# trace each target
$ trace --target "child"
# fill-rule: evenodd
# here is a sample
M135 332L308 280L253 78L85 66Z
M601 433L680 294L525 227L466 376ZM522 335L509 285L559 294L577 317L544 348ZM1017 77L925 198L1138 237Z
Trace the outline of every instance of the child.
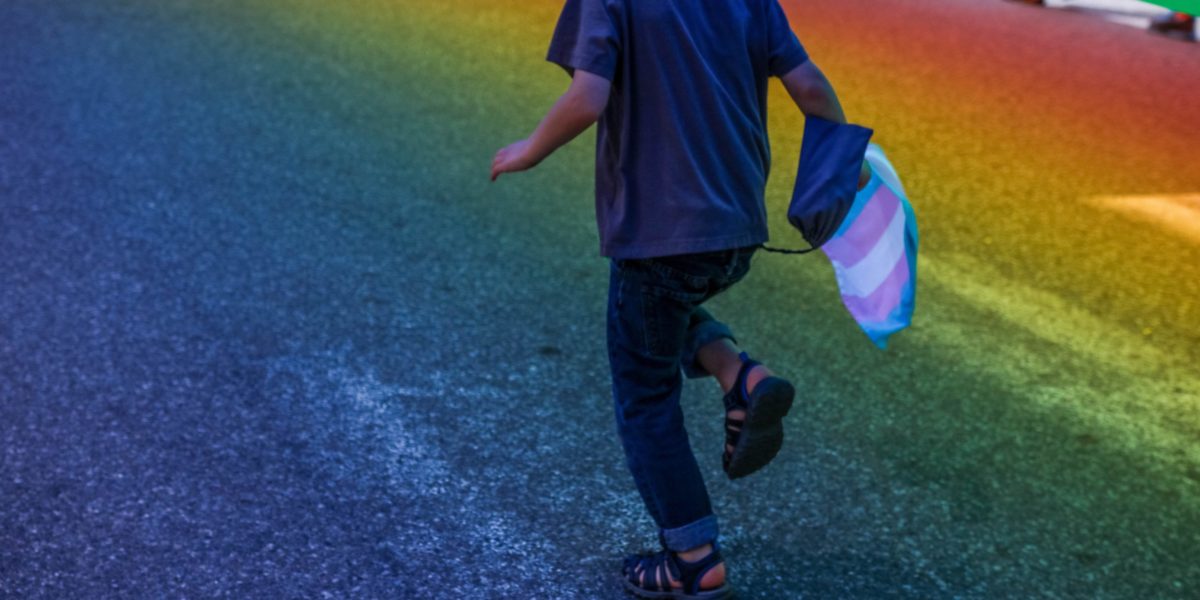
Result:
M572 76L572 83L530 137L499 150L492 163L491 177L529 169L598 120L595 191L601 255L611 258L607 316L607 339L617 428L635 484L658 528L662 552L625 558L625 586L642 597L723 599L732 596L719 546L717 522L684 426L680 406L681 372L691 378L714 375L725 392L726 430L723 465L730 479L748 475L771 461L783 442L782 420L792 404L794 387L737 349L731 330L699 305L741 280L749 270L751 257L768 236L763 194L770 165L766 112L768 77L778 76L801 111L842 124L846 120L833 89L792 32L778 0L566 0L546 56Z

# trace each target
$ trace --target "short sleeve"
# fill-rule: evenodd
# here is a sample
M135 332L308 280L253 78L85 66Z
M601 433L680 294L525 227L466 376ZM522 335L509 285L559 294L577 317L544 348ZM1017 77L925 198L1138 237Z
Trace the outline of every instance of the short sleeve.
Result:
M547 60L560 66L573 76L575 69L581 69L612 81L616 73L621 45L621 39L617 9L610 4L610 0L567 0L557 23L547 54Z
M768 71L771 76L781 77L808 60L808 55L788 23L787 17L780 5L778 0L767 0L768 8L767 28L768 32Z

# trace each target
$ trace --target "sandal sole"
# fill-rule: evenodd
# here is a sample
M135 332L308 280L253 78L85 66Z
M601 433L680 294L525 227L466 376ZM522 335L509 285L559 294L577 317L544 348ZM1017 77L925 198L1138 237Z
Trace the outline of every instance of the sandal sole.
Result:
M768 377L759 382L751 396L751 402L746 411L746 415L737 445L733 451L727 471L727 476L731 479L737 479L753 473L765 466L778 454L783 442L783 419L789 411L794 399L795 391L793 386L785 380L775 377Z
M682 600L728 600L735 597L733 590L726 584L711 590L703 590L698 594L687 594L680 591L652 591L641 588L627 579L622 579L627 590L636 595L643 598Z

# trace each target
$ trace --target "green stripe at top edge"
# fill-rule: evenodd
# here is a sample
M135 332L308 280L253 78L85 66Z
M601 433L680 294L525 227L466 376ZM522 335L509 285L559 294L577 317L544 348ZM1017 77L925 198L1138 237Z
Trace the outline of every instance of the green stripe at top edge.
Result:
M1168 8L1177 11L1187 13L1191 15L1200 15L1200 0L1148 0L1150 3Z

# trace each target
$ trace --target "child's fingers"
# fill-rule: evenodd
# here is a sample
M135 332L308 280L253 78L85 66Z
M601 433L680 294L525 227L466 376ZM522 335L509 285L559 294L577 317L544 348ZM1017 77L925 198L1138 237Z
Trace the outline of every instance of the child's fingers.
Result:
M491 181L495 181L500 174L499 167L502 160L503 150L503 149L497 152L492 161L491 166L491 173L490 175Z

